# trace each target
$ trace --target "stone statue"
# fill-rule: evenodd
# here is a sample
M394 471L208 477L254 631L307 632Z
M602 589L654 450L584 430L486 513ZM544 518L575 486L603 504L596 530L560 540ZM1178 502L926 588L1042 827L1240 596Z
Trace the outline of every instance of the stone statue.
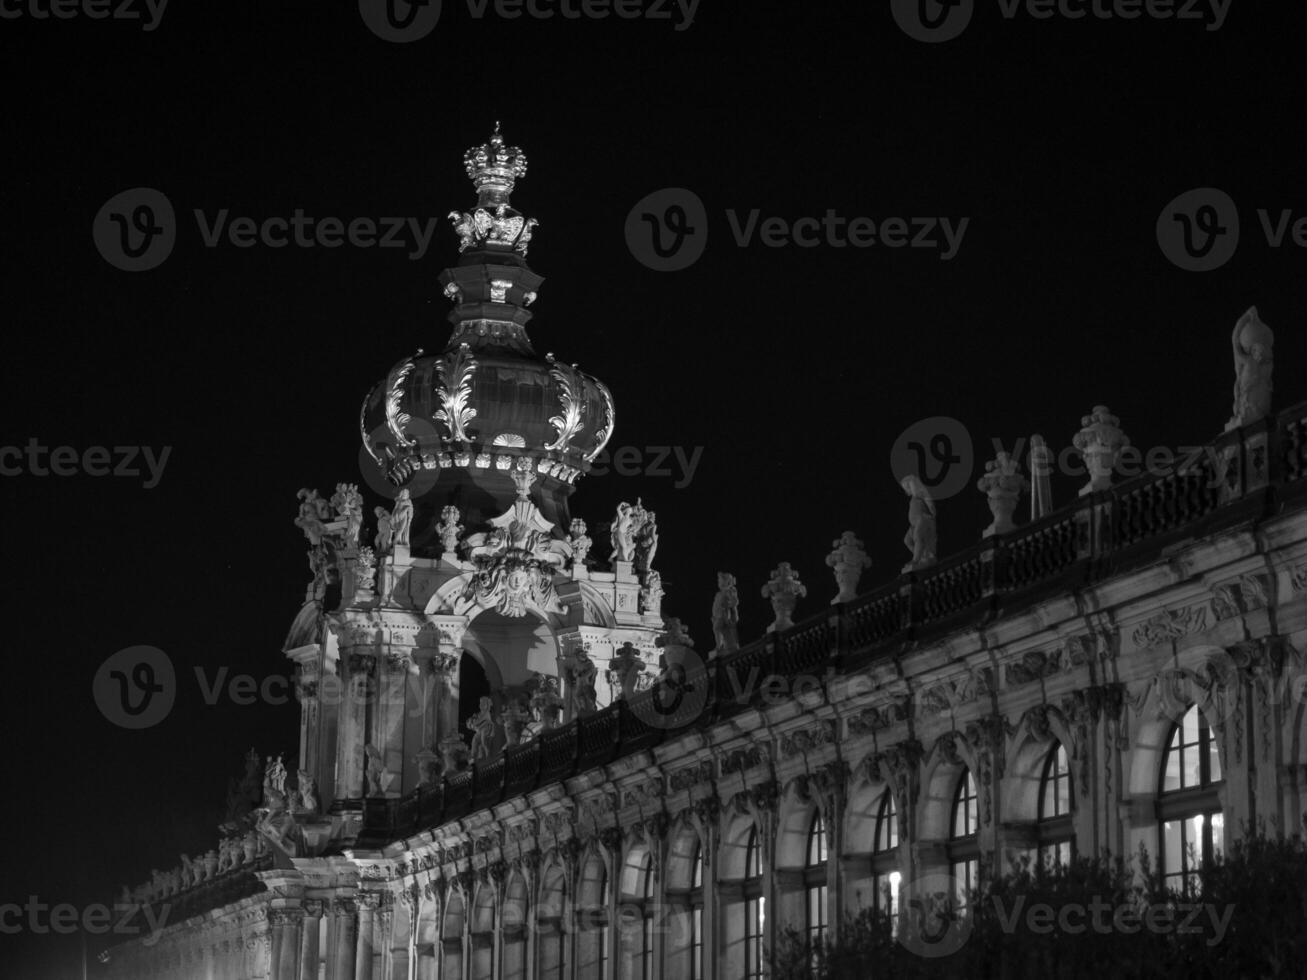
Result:
M284 794L287 774L281 755L274 760L272 756L268 756L266 762L264 785L264 799L266 804L268 798L272 793Z
M656 570L650 570L646 574L644 584L641 589L640 595L642 606L642 612L654 615L661 615L661 605L665 592L661 582L661 574Z
M636 691L639 679L644 672L645 664L633 644L627 641L610 660L608 675L610 682L616 690L615 699L628 699Z
M305 488L298 490L297 499L300 501L298 515L294 523L303 530L311 546L316 547L321 545L324 531L323 524L330 516L329 504L320 497L318 491Z
M456 557L460 536L465 527L459 523L461 515L459 509L451 504L443 508L441 515L441 521L435 529L440 539L445 557Z
M1253 423L1267 416L1271 408L1274 334L1271 329L1261 321L1256 307L1251 307L1235 326L1232 338L1235 373L1233 416L1224 429L1228 431Z
M356 592L363 596L370 596L374 593L376 573L377 559L372 549L368 547L363 547L358 550L357 563L357 573Z
M385 555L390 552L393 540L392 521L390 512L382 507L378 506L373 510L377 521L377 530L374 540L374 548L377 555Z
M611 526L612 561L633 562L635 554L635 533L633 509L629 503L622 502L618 504L616 516Z
M580 647L573 653L573 663L569 669L571 703L573 717L580 717L595 713L597 706L597 695L596 690L597 668L585 649Z
M985 464L985 474L977 481L977 489L987 495L993 521L983 533L983 537L1009 533L1017 528L1012 518L1021 493L1030 489L1030 483L1019 471L1019 462L1006 452L999 452L996 459Z
M382 754L373 744L367 742L364 746L364 751L367 761L365 776L367 784L367 795L371 797L384 795L387 772Z
M441 777L443 769L443 763L440 755L428 749L424 749L417 753L415 761L419 772L419 782L421 786L428 787L435 786Z
M735 575L719 571L717 575L717 591L712 608L712 624L715 646L710 656L727 654L739 649L738 627L739 623L739 598Z
M863 542L851 531L846 531L833 544L833 550L826 558L826 565L832 569L839 590L837 596L831 601L832 605L852 602L856 597L856 590L862 574L866 569L871 567L871 560L866 554Z
M655 512L649 511L643 515L636 533L634 565L637 570L647 574L651 569L658 546L658 534Z
M441 739L438 744L438 748L443 761L444 772L449 773L461 771L467 768L468 760L468 746L460 736L452 734Z
M926 488L915 474L910 474L901 480L901 487L910 498L909 513L909 529L904 539L904 544L912 554L912 559L902 570L908 572L929 567L936 563L937 530L935 505Z
M500 714L500 722L504 730L506 746L510 747L519 745L526 725L531 721L531 714L523 705L518 697L509 698Z
M531 700L532 710L544 730L556 728L560 725L564 701L558 691L558 679L553 676L536 673L538 688Z
M298 773L298 810L303 812L316 813L319 807L316 782L312 774L302 768Z
M1130 445L1130 440L1119 427L1120 419L1111 414L1108 408L1102 405L1093 407L1091 414L1082 418L1082 430L1074 437L1073 445L1083 456L1091 481L1079 491L1082 496L1110 488L1112 475L1120 450Z
M395 504L391 517L392 546L410 548L410 540L411 528L414 510L410 491L406 488L399 491L395 499Z
M339 517L346 521L345 542L348 547L358 547L363 521L363 499L355 484L339 483L330 502Z
M494 738L496 723L493 714L493 700L489 697L482 696L479 701L480 711L467 721L466 727L473 732L470 755L474 761L489 756L491 751L491 742Z
M799 576L787 562L782 562L772 572L768 582L761 588L762 597L770 599L775 616L774 622L767 627L767 632L787 629L794 625L792 617L798 599L807 596L807 589L799 580Z
M588 554L594 542L588 535L588 527L584 520L577 518L572 521L569 530L569 542L571 546L574 565L585 567Z

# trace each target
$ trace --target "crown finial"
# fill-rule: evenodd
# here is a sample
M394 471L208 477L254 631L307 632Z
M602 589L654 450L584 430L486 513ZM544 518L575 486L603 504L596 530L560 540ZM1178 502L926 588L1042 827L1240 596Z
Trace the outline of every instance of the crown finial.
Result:
M486 143L469 149L463 157L467 174L479 193L482 204L506 204L517 180L526 175L527 167L527 158L520 148L505 145L498 120L494 132Z

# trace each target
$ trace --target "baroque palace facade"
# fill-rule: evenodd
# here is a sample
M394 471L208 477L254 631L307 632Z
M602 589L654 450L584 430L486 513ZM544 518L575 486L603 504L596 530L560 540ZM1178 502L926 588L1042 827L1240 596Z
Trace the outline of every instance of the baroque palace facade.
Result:
M909 477L912 562L895 581L858 595L865 554L847 534L828 558L839 594L798 623L790 617L806 588L784 563L764 588L777 619L759 640L737 642L734 579L720 575L711 648L699 653L681 623L661 616L656 516L639 503L619 507L599 562L586 524L570 517L567 498L613 432L615 402L602 382L532 348L525 329L541 280L524 262L534 225L508 203L526 159L497 135L464 158L479 202L455 219L462 259L442 274L454 334L444 351L401 359L365 400L360 421L365 454L397 491L366 537L361 494L344 483L328 501L302 490L298 525L308 539L314 579L285 646L297 672L302 726L297 772L253 754L216 848L124 893L167 917L163 932L110 950L110 976L207 980L626 980L764 977L780 931L791 926L818 938L849 914L873 905L905 915L917 899L965 891L1013 860L1147 849L1178 882L1248 825L1289 834L1307 809L1307 725L1299 692L1307 667L1307 407L1269 413L1270 332L1251 311L1235 329L1236 408L1228 429L1183 467L1112 484L1113 463L1127 440L1106 408L1094 409L1076 441L1093 478L1076 501L1015 528L1010 519L1024 481L1004 459L982 479L996 522L974 548L935 559L933 502Z

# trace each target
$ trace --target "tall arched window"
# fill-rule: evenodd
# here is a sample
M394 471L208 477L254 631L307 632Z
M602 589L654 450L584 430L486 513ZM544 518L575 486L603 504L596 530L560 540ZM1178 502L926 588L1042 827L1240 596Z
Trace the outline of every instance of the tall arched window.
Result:
M744 980L762 980L765 974L764 951L765 900L762 894L762 867L759 836L756 827L750 827L746 846L745 875L743 886L745 921L744 939L745 945L745 967Z
M887 787L883 793L878 810L875 828L872 862L873 880L873 907L896 918L898 910L898 894L901 881L898 856L899 833L897 812L893 790Z
M544 873L539 902L535 915L537 926L537 957L538 969L536 975L541 980L559 980L568 975L567 946L568 935L564 922L567 893L567 877L561 865L552 863Z
M1160 829L1161 870L1168 884L1189 893L1196 889L1198 871L1223 850L1224 824L1218 793L1223 779L1218 747L1203 713L1195 705L1189 707L1180 721L1174 726L1165 752L1159 781L1158 814Z
M957 888L956 901L960 907L966 905L972 892L979 884L978 802L975 781L969 769L965 769L959 777L954 796L948 853L951 869Z
M626 964L623 970L623 976L638 980L658 980L654 962L654 950L655 896L652 856L646 853L639 867L637 879L637 890L631 898L639 922L632 923L623 921L623 930L630 929L625 939L626 949Z
M825 827L821 811L819 806L815 812L809 827L804 875L807 936L812 949L821 948L824 942L827 925L828 886L827 879L828 844Z
M1069 864L1073 855L1073 838L1072 813L1074 806L1074 795L1068 756L1064 746L1058 741L1047 754L1041 776L1038 824L1039 860L1041 864Z
M605 861L596 853L590 855L583 865L577 892L576 980L608 980L610 882Z
M690 932L690 980L703 980L703 908L704 902L703 879L703 850L701 841L696 843L691 865L691 889L689 894Z

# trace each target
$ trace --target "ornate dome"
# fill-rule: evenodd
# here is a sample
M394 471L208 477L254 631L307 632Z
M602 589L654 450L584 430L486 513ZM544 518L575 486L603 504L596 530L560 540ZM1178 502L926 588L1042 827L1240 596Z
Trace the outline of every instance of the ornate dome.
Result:
M532 315L528 310L543 280L526 266L525 255L536 224L509 206L509 197L527 162L519 148L506 146L497 128L489 142L466 153L465 168L479 195L474 210L449 215L460 238L461 262L440 274L445 296L454 301L452 337L440 355L419 351L395 364L364 400L360 422L364 449L397 488L410 484L424 471L439 471L433 491L449 490L468 518L485 520L493 506L508 506L514 498L513 468L536 471L543 512L558 524L566 519L565 497L609 441L616 417L611 393L600 381L549 354L540 358L525 331Z

